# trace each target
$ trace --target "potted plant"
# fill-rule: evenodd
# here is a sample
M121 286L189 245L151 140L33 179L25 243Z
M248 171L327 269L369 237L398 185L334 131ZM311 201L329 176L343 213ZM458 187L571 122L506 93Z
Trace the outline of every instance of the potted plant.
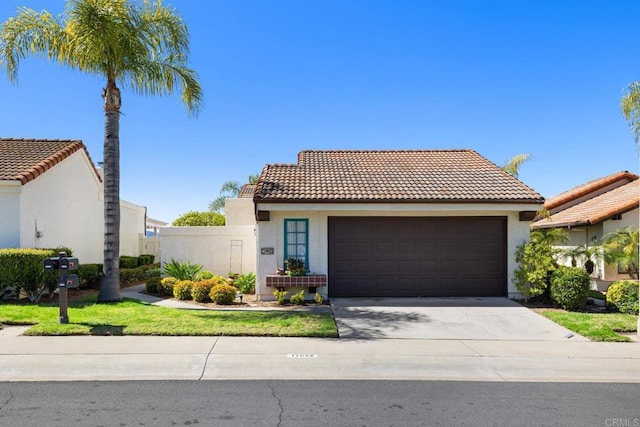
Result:
M304 261L291 257L289 257L285 262L287 275L292 276L302 276L306 274L306 269L304 265Z

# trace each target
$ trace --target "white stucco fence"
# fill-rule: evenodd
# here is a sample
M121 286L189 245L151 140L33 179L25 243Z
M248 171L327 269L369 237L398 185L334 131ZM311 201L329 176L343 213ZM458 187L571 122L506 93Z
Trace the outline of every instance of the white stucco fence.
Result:
M162 250L161 259L163 263L170 262L172 258L178 261L202 264L204 269L225 277L229 272L242 273L256 272L256 239L255 226L245 226L193 227L165 227L161 229L160 238Z

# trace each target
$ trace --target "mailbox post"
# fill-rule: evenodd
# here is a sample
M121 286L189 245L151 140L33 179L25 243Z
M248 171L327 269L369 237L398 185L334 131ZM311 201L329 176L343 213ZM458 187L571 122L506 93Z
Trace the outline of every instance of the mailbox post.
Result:
M60 252L58 257L48 258L44 260L44 271L58 271L59 308L59 324L69 324L68 311L68 288L77 288L79 285L79 279L77 274L66 274L70 271L78 269L78 259L74 257L67 257L66 252Z

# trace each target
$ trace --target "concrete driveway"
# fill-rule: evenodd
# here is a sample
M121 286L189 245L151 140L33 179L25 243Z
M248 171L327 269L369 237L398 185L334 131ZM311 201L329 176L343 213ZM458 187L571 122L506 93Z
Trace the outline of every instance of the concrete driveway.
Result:
M589 341L513 301L503 298L331 298L331 305L336 321L340 337L350 339L387 339L470 340L578 341Z

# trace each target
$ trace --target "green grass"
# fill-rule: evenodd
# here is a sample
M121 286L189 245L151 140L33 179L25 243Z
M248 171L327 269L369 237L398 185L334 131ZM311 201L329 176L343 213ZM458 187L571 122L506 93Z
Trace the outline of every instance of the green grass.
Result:
M98 304L95 296L69 303L68 313L69 324L58 324L59 310L58 305L50 304L29 305L21 304L0 304L0 324L23 325L34 325L26 331L26 335L156 335L179 336L278 336L301 337L337 337L337 327L331 314L287 311L255 311L189 310L158 307L139 301L126 299L120 303Z
M588 338L593 341L620 342L627 342L631 340L627 337L619 334L617 332L637 332L637 316L628 314L616 313L591 313L571 312L552 310L540 310L540 314L572 331Z

